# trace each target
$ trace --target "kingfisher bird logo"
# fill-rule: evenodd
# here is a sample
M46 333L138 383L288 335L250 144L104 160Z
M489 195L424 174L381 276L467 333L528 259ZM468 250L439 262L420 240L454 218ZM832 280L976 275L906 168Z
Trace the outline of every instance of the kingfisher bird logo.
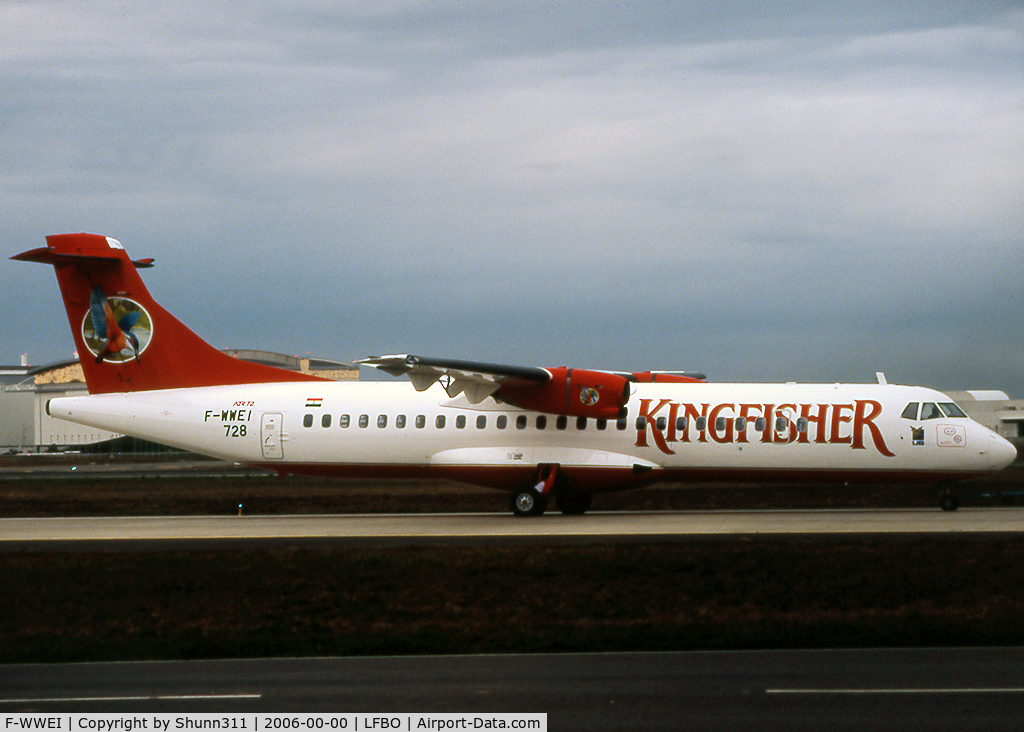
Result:
M120 363L133 358L137 361L150 342L152 334L152 321L148 312L137 302L127 297L115 296L108 298L100 285L96 285L90 295L90 307L83 318L82 335L86 347L95 357L96 362Z
M597 389L590 387L583 387L581 390L579 395L581 403L587 406L595 406L599 401L600 395Z

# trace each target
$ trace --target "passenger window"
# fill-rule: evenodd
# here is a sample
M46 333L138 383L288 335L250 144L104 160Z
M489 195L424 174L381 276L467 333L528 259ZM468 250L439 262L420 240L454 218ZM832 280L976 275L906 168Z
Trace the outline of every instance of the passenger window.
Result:
M677 417L676 422L676 430L681 432L686 431L688 427L688 423L687 418L683 417Z
M348 428L350 424L350 417L347 413L339 417L339 427L344 428Z
M780 433L786 431L788 423L788 418L780 416L776 418L775 425L775 431Z
M910 420L917 420L918 409L919 403L913 402L907 405L903 411L901 415L902 418Z
M585 430L587 426L587 416L578 416L576 422L576 426L577 430Z
M715 432L724 432L727 426L726 423L726 418L722 417L717 417L715 423Z
M596 426L597 430L602 431L606 429L607 425L607 418L598 418L596 421Z
M436 428L441 429L445 427L446 419L444 415L439 415L436 417L435 424Z
M487 419L485 415L479 415L476 420L476 427L479 429L483 429L486 427L486 423Z
M626 417L622 417L616 421L616 429L620 431L624 431L627 427L628 421ZM641 427L637 429L642 429Z
M706 430L707 422L707 417L702 416L695 419L695 426L697 430L702 432Z
M800 417L797 421L797 431L803 434L807 432L808 426L808 419L804 417Z
M516 421L516 425L517 429L525 429L527 425L527 419L526 415L519 415Z
M767 425L766 418L762 417L755 418L755 430L760 432L764 432Z
M546 415L539 415L536 419L535 425L538 430L546 429L547 423L547 419Z
M366 428L369 423L369 416L364 414L359 416L358 424L360 428Z
M743 417L739 417L735 419L735 426L738 431L745 431L747 424L747 419Z
M501 414L496 421L496 425L498 429L506 429L507 425L507 416Z
M322 416L321 423L323 428L329 428L331 424L332 420L332 416L329 414L325 414Z
M426 423L426 419L425 415L417 415L415 422L416 428L420 429L424 428Z
M923 403L922 406L920 420L927 420L941 418L943 415L934 403Z
M940 403L939 406L946 416L952 418L967 418L967 415L954 403Z
M458 415L456 419L456 426L459 430L465 428L466 424L466 419L465 415Z
M556 420L556 427L558 430L562 430L566 429L567 425L567 417L564 415L559 415Z
M303 426L307 428L312 427L313 423L313 414L306 414L303 419Z
M656 420L656 427L659 432L664 432L667 426L667 417L658 417Z
M396 428L403 429L406 425L406 417L403 413L402 415L397 415L395 423Z
M385 428L387 425L388 419L387 415L378 415L377 426L379 428Z

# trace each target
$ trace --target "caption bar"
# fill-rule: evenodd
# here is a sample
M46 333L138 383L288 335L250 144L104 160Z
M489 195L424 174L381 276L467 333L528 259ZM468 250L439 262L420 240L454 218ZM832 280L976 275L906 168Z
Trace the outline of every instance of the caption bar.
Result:
M460 730L523 730L547 732L547 713L515 714L445 713L430 714L392 713L358 714L232 714L190 713L126 714L95 713L91 714L5 714L2 732L38 732L52 730L63 732L183 732L194 730L205 730L243 732L318 732L332 731L359 732L402 732Z

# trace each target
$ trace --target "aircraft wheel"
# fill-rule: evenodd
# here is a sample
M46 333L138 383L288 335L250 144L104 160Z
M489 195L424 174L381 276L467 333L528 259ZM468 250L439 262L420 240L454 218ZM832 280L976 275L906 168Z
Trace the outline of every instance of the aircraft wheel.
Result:
M538 516L543 514L547 506L547 498L535 492L533 489L527 488L512 494L511 501L511 507L513 512L517 517Z
M591 507L592 499L592 494L584 492L574 491L561 491L556 494L555 499L558 509L565 515L582 515Z
M954 511L958 509L960 504L959 499L955 493L949 492L944 492L940 498L940 505L943 511Z

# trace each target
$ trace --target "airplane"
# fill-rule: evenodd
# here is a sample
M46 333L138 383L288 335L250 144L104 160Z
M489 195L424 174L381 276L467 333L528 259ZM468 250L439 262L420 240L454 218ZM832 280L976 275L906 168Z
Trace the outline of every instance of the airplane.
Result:
M668 482L743 481L774 483L932 484L944 487L940 504L946 510L958 507L954 483L1002 469L1017 458L1013 444L968 417L948 396L927 387L888 384L882 374L870 384L710 383L703 374L661 371L629 372L503 365L396 354L363 359L356 362L411 381L336 381L240 360L209 345L152 299L137 270L152 266L153 259L131 260L118 239L81 233L46 236L46 245L11 258L53 265L90 395L50 399L45 410L54 417L288 475L292 474L346 478L438 478L507 491L515 516L540 516L552 497L563 514L584 514L591 506L592 494Z

